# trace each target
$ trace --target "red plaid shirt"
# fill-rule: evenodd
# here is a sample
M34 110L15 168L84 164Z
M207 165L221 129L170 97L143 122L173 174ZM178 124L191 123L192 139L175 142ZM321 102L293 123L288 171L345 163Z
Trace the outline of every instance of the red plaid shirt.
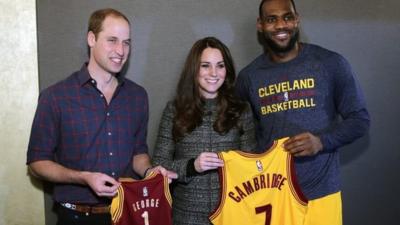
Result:
M146 141L148 118L148 99L146 91L139 85L123 77L118 78L119 84L109 105L107 105L105 98L96 87L96 82L90 76L85 64L80 71L74 73L64 80L46 89L40 94L36 114L33 122L27 156L27 164L40 160L52 160L68 168L83 171L101 172L116 178L123 176L134 176L132 168L132 159L135 154L147 153L147 145ZM54 199L58 202L64 202L94 204L103 203L109 201L95 195L89 187L71 184L55 184L54 191Z

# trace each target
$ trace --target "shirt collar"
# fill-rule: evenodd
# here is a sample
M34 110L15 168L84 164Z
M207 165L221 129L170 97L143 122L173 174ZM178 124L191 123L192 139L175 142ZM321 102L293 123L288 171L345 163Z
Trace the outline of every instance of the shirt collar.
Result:
M86 63L83 64L79 72L78 71L78 76L79 84L82 86L92 81L93 79L90 75L87 67L88 65L87 61ZM125 80L124 76L119 73L116 76L116 77L118 80L119 85L123 85L125 81Z

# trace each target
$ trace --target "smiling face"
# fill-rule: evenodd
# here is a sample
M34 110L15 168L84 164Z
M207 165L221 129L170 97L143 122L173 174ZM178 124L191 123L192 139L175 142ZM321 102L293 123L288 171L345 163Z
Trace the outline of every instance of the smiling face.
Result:
M226 74L226 70L224 60L222 55L219 49L207 47L204 50L201 55L199 72L197 77L199 86L199 90L202 96L207 99L212 99L218 96L218 89L221 87L225 80Z
M98 73L104 73L115 74L120 72L128 57L130 50L130 28L129 24L126 20L121 17L107 16L102 24L102 29L96 36L91 30L88 34L88 44L90 48L90 55L89 66L93 72Z
M258 31L262 33L268 46L269 51L275 54L288 54L292 53L297 50L296 46L299 38L299 19L297 14L290 0L272 0L268 1L265 1L261 9L262 15L258 18L257 23L257 27Z

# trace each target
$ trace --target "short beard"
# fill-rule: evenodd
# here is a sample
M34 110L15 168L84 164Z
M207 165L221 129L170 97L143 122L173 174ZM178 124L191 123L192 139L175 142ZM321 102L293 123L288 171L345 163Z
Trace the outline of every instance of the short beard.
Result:
M288 52L294 49L295 46L299 39L299 31L297 28L294 32L294 35L290 38L289 43L285 46L280 46L269 37L270 36L264 35L264 40L266 44L266 47L270 49L273 53L278 54L283 54Z

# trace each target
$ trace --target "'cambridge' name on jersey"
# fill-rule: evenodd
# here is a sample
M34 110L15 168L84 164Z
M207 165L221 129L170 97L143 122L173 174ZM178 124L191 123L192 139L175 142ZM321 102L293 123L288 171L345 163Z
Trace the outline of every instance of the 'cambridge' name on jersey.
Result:
M292 156L283 149L283 141L287 139L286 138L275 141L272 147L264 153L260 154L253 154L240 151L231 151L219 153L219 157L224 160L224 167L219 169L220 179L222 189L220 202L218 207L210 217L211 222L215 225L241 225L245 224L260 225L302 225L306 211L307 201L301 193L296 181Z
M171 204L172 202L169 189L168 178L164 178L160 173L152 173L142 180L136 180L129 178L120 178L121 185L118 189L118 194L113 199L111 205L111 213L113 225L172 225L172 214Z

